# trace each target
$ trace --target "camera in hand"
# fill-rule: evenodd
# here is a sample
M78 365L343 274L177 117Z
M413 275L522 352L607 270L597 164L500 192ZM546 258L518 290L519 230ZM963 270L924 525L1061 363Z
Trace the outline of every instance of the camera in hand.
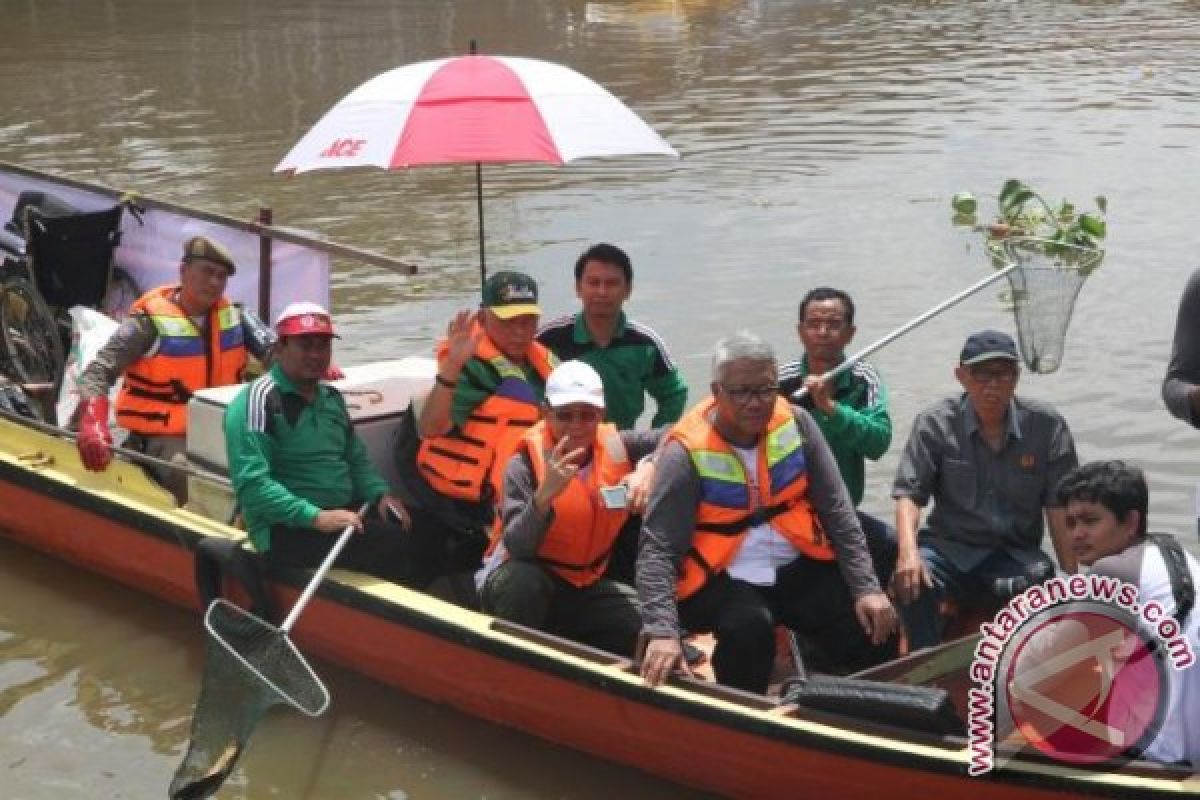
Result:
M627 508L628 498L628 487L624 484L617 484L619 485L608 487L600 487L599 490L605 508L612 510Z

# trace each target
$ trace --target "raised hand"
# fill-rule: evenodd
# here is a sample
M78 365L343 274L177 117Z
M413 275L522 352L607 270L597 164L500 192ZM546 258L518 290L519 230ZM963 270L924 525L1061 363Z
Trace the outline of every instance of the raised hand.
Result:
M481 312L464 310L456 313L448 325L446 336L448 347L444 362L445 368L453 370L456 375L474 354L483 336L482 327L477 324ZM449 379L454 376L443 375Z
M577 448L567 452L568 439L562 436L556 443L547 460L545 475L535 494L534 503L543 512L547 510L552 502L567 486L572 478L578 473L580 460L585 452L584 448Z

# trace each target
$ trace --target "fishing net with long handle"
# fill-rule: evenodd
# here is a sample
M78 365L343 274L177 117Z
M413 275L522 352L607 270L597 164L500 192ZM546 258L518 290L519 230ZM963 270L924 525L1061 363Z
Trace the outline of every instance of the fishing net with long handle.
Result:
M1073 312L1075 300L1086 279L1104 258L1104 250L1033 237L1013 237L988 244L987 251L993 265L998 271L973 284L844 359L838 366L824 375L825 380L830 380L890 343L992 284L1006 277L1010 285L1009 295L1015 319L1019 345L1023 361L1031 371L1044 374L1055 371L1062 362L1066 334ZM802 387L790 396L791 402L801 402L808 393L807 387Z
M171 783L168 796L172 800L198 800L212 796L232 772L259 720L274 706L289 706L312 718L323 714L330 702L329 692L287 635L354 531L351 526L344 530L279 628L223 599L214 600L205 612L204 623L207 634L206 658L200 694L193 715L189 748Z
M1035 237L1014 237L1003 240L1002 251L1007 266L1015 264L1016 268L1007 271L1018 341L1023 361L1032 372L1045 374L1057 371L1063 360L1066 335L1078 295L1087 278L1103 260L1104 250ZM997 250L989 244L993 256Z

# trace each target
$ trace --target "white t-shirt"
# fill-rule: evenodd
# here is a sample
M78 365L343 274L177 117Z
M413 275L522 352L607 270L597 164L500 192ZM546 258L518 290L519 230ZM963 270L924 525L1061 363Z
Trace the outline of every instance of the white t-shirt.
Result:
M776 570L790 563L801 554L798 549L766 522L750 528L727 571L730 577L759 586L774 586L776 579ZM759 495L757 469L757 448L733 448L733 450L743 465L752 502L756 502Z
M1143 758L1169 764L1186 761L1200 771L1200 596L1197 603L1184 622L1183 627L1196 659L1191 666L1179 671L1170 668L1168 678L1169 698L1160 733L1143 754ZM1165 561L1159 548L1148 540L1115 555L1098 560L1092 568L1093 572L1109 575L1137 585L1141 606L1155 600L1171 616L1176 608ZM1190 554L1184 554L1194 583L1200 590L1200 563Z

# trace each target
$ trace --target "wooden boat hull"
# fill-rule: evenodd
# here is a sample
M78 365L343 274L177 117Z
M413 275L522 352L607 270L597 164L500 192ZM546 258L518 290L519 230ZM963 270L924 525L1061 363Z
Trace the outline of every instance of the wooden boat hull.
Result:
M806 716L717 687L702 691L681 683L655 690L643 685L624 660L558 642L369 577L335 570L293 632L303 650L429 700L688 785L736 797L825 796L848 798L972 795L974 799L1088 796L1157 796L1200 795L1195 780L1165 771L1161 777L1088 775L1051 764L1020 764L978 779L966 776L968 757L962 741L942 740L834 717ZM0 419L0 534L178 605L197 608L191 552L200 537L237 535L226 527L177 508L134 467L120 463L99 476L80 470L72 444ZM295 589L282 586L280 601L289 604Z

